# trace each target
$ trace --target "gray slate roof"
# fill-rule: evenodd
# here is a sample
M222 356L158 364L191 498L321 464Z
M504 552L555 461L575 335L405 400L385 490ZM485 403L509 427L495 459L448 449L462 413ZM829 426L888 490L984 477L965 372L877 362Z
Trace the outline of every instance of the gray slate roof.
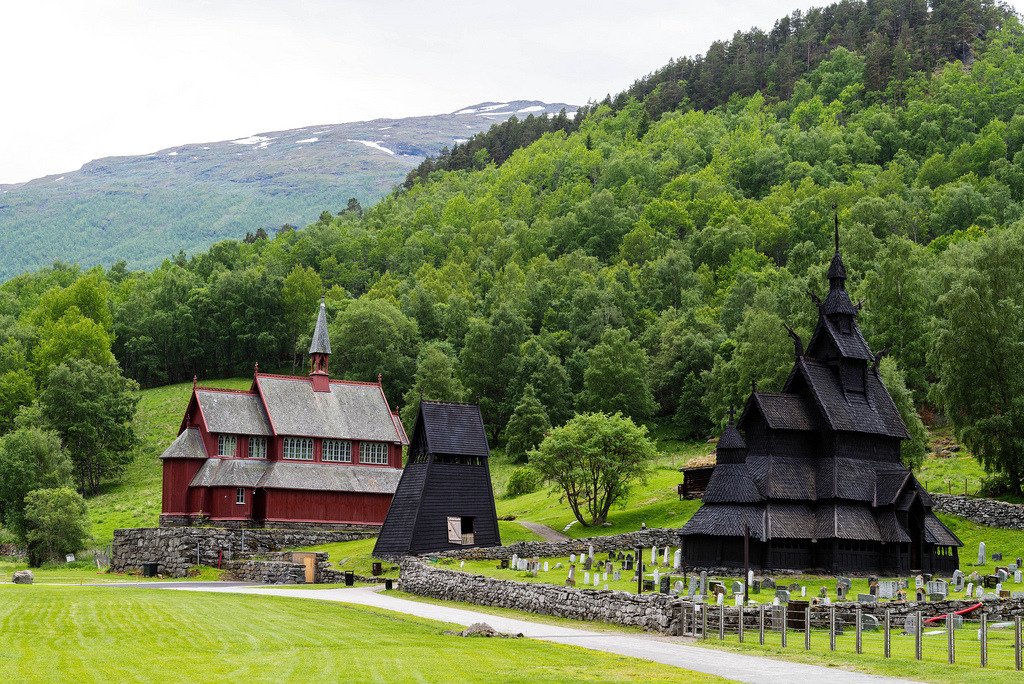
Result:
M330 340L329 339L325 304L322 299L320 306L318 315L309 350L310 354L318 353L331 354Z
M223 433L257 435L271 435L271 429L258 397L254 394L199 388L196 394L209 431L215 433Z
M392 494L396 491L402 470L386 467L348 466L335 464L274 462L257 459L227 459L213 458L207 460L193 479L190 486L197 487L235 487Z
M204 459L209 458L198 428L193 427L182 431L178 436L160 456L161 459L176 458Z
M392 415L379 385L332 381L329 392L314 392L309 379L278 376L258 375L256 381L265 402L276 434L354 440L378 441L396 443L408 442L396 426L397 419Z
M258 486L267 489L279 489L394 494L402 475L402 470L388 467L349 466L334 464L274 462L259 482Z
M190 486L195 487L244 487L251 488L256 486L271 464L265 460L231 459L211 458L206 461L194 477Z
M420 407L420 416L422 420L418 420L417 429L425 429L428 451L433 454L444 454L489 457L489 449L482 417L478 405L474 404L428 401L422 401Z

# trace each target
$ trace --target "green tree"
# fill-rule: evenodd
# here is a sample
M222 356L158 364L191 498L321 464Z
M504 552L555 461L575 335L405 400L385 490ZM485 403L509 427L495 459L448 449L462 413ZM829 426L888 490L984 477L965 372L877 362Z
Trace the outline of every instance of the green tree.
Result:
M295 372L298 361L305 350L300 347L300 340L308 340L318 311L317 303L323 291L323 283L318 273L311 268L296 264L283 282L281 294L285 320L292 342L292 372Z
M90 524L87 506L82 496L72 489L67 487L32 490L25 498L25 538L28 548L30 565L37 567L46 561L56 559L81 549L89 537Z
M117 476L132 459L132 449L137 441L133 426L133 422L139 398L137 383L122 376L116 366L99 366L87 360L72 359L53 369L39 398L41 414L47 425L59 434L74 466L75 479L83 492L96 494L102 480Z
M647 355L638 343L630 338L629 330L623 329L608 329L602 335L600 343L587 352L587 360L583 378L583 390L578 398L577 404L582 410L607 413L620 412L629 417L640 420L652 416L657 408L652 394L648 378L649 362Z
M410 386L415 370L420 341L419 332L415 322L406 317L398 308L388 301L364 297L350 303L329 326L333 353L331 368L348 379L373 382L381 373L391 397L402 397Z
M646 428L619 414L589 413L577 415L563 426L551 430L537 449L529 454L530 463L569 505L575 518L585 526L600 525L606 521L611 505L625 501L631 488L636 482L643 481L657 452L653 442L648 438Z
M937 324L935 342L929 362L938 378L931 395L944 409L961 439L975 454L988 471L1005 474L1016 493L1024 488L1024 279L1020 277L1024 254L1024 231L1018 228L1001 232L979 242L962 246L968 255L938 302L940 314Z
M543 405L538 399L532 385L528 384L505 429L506 451L511 458L519 462L525 461L528 453L537 447L551 428L551 424Z
M476 318L470 322L460 357L460 370L469 398L479 402L485 419L491 431L491 440L497 440L514 408L514 403L519 397L509 395L519 371L520 362L519 349L528 336L529 330L524 318L508 304L502 304L488 320Z
M25 497L31 490L72 485L72 464L61 446L59 436L54 432L32 427L16 429L0 438L0 520L11 530L19 535L24 533L24 507Z
M460 402L465 400L466 390L458 378L450 345L442 342L431 342L424 345L417 360L413 384L404 396L401 416L407 429L411 433L419 407L419 399Z

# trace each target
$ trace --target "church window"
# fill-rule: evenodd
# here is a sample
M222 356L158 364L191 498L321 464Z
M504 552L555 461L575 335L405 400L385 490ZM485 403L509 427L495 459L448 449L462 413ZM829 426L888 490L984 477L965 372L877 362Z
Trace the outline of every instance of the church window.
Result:
M360 463L365 464L371 464L388 465L388 453L387 444L382 442L363 442L360 446Z
M267 454L267 443L265 437L251 436L249 439L249 456L252 458L266 458Z
M222 434L218 436L218 455L233 457L236 455L237 447L237 437L233 435Z
M293 460L313 460L313 442L311 438L285 437L283 447L283 458Z
M330 462L341 462L350 463L352 460L352 455L351 442L340 440L326 439L323 443L323 449L322 460Z

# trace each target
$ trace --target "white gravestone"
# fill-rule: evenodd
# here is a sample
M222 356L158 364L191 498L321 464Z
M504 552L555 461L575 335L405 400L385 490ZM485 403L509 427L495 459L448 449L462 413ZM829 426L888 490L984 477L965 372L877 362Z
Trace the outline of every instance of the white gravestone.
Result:
M1022 571L1018 569L1018 570L1015 571L1014 576L1014 582L1018 584L1022 583Z
M588 571L584 573L584 583L585 585L589 585L591 583L590 572Z
M673 569L677 571L681 569L682 561L682 553L681 549L677 549L674 555Z
M670 547L666 546L663 553L663 557L662 564L667 567L668 565L669 559Z
M985 542L980 542L978 554L977 565L984 565L986 562L986 547Z
M655 565L657 561L657 547L652 547L650 557L650 564Z
M548 572L549 570L549 563L548 561L544 561L543 568L544 572Z

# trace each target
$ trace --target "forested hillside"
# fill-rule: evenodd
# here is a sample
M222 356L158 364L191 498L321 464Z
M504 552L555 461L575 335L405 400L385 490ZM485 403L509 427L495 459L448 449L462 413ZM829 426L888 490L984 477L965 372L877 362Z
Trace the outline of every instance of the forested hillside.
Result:
M832 247L833 204L838 207L842 247L854 298L864 299L860 322L873 350L889 349L880 369L915 437L904 454L911 463L923 455L924 435L915 407L934 420L948 420L1004 485L1019 492L1024 470L1024 237L1024 31L1014 17L970 41L969 62L934 60L879 89L871 87L871 55L836 47L793 83L789 97L735 96L707 111L688 100L655 118L638 99L595 106L573 132L549 132L498 164L475 170L440 172L390 195L362 215L349 211L266 239L221 242L202 254L167 262L151 273L49 267L0 286L0 429L12 427L18 407L33 402L68 359L114 357L126 374L144 385L249 373L257 360L263 368L300 369L321 291L330 307L334 373L365 380L382 373L387 394L406 413L417 397L480 400L494 440L505 441L507 424L522 425L540 413L555 426L577 411L602 410L669 422L681 436L707 437L756 382L761 389L779 389L791 366L795 350L786 323L807 341L817 314L808 292L823 294ZM966 2L965 22L982 6Z
M903 103L902 82L914 71L930 71L945 61L958 60L968 66L972 63L977 40L998 27L1013 12L992 0L845 0L825 7L798 10L778 20L769 32L757 27L745 32L738 31L731 39L715 41L704 55L681 58L642 78L614 97L607 95L599 104L618 112L634 100L640 101L650 119L681 107L708 110L727 104L734 96L749 96L759 91L771 103L791 96L795 84L839 46L862 54L865 62L862 85L866 93L884 93L889 99ZM424 161L406 177L406 187L438 170L461 170L482 167L490 162L502 164L514 150L536 141L544 132L576 130L580 121L600 105L592 104L581 109L574 121L509 122L475 135L465 142Z

